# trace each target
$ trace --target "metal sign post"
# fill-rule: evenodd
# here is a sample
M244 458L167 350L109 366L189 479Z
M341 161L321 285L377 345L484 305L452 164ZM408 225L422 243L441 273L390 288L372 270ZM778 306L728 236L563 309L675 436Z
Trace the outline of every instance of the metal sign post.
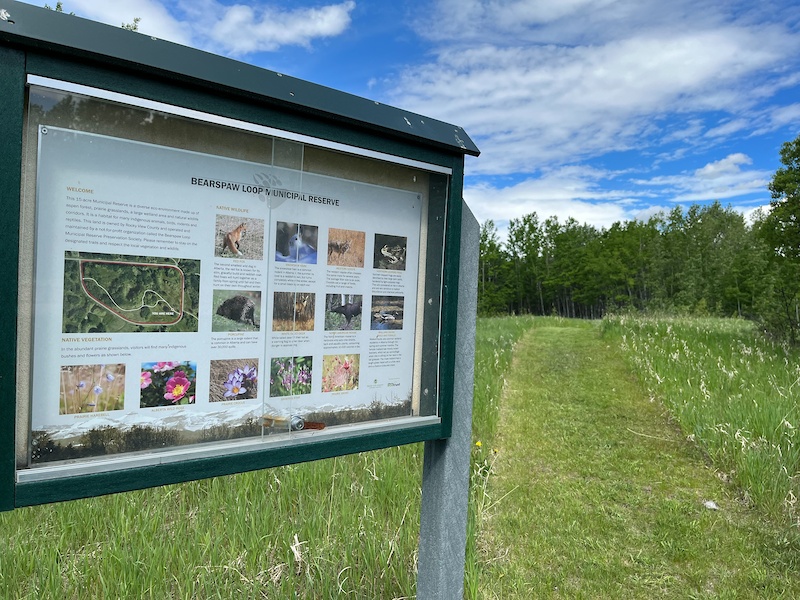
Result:
M464 598L464 572L468 510L472 424L473 393L479 245L479 224L464 204L461 233L461 255L458 314L462 317L459 321L457 330L458 348L455 367L454 412L451 438L425 442L417 590L419 600L444 600Z

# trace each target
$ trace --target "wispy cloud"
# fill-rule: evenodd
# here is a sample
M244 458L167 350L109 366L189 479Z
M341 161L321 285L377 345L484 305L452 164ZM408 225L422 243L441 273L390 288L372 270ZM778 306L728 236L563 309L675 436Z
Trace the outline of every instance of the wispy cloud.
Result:
M800 107L777 96L797 86L800 67L800 7L733 0L723 3L713 0L550 0L438 0L434 9L436 28L420 20L417 31L434 45L431 61L407 66L394 83L393 103L464 126L482 150L481 158L468 163L469 187L464 193L477 216L503 221L534 211L541 215L572 215L602 228L612 219L643 218L676 204L729 199L748 206L764 201L770 171L752 167L752 156L736 150L736 143L786 127L800 128ZM608 173L599 179L589 165L613 164L623 154L637 164L641 177L626 179L619 173ZM699 166L675 171L675 165L706 159ZM641 173L668 173L647 179Z
M341 35L350 25L352 12L357 5L353 0L321 5L286 8L277 4L258 2L228 4L215 0L175 0L167 2L156 0L69 0L66 9L91 19L118 26L123 22L131 22L136 18L140 18L139 28L141 32L163 39L230 56L240 57L259 52L273 52L287 46L310 47L314 41Z
M535 212L542 220L555 215L563 223L570 217L601 229L610 227L615 222L634 219L645 220L660 212L668 212L677 204L687 205L696 202L737 199L733 207L746 215L769 202L766 186L771 173L761 170L748 168L753 162L746 154L734 153L718 161L713 161L695 170L645 179L630 179L625 172L602 171L583 165L571 165L544 171L540 176L529 178L513 185L494 184L479 180L468 185L464 191L464 198L479 221L494 220L501 235L505 235L509 220Z
M673 175L656 177L644 180L632 180L633 184L642 188L660 188L659 195L680 203L730 199L756 195L760 202L767 196L766 187L771 175L768 171L741 168L752 163L751 157L741 153L734 153L718 161L711 162L693 171Z
M547 45L504 47L489 45L466 49L446 46L439 51L436 62L408 69L401 78L396 102L416 111L459 123L476 138L485 154L475 166L477 173L509 173L530 171L538 166L591 157L610 152L658 145L658 121L679 113L687 116L706 111L738 112L756 103L743 79L749 76L759 78L799 48L798 41L777 27L767 35L737 26L728 26L714 30L662 32L650 32L599 45L574 47ZM698 116L692 130L699 136L705 127Z
M220 4L220 16L208 33L211 40L229 54L240 55L265 51L274 51L283 46L295 45L309 47L314 40L337 36L343 33L350 24L350 13L355 7L355 2L347 1L340 4L287 10L281 10L267 6L258 10L244 5L224 6Z
M640 209L636 207L625 190L609 190L599 184L615 177L616 174L586 167L566 166L544 173L539 177L527 179L513 185L495 185L484 181L469 185L464 189L464 198L480 222L492 218L503 232L509 220L535 212L542 219L554 216L563 222L570 217L601 227L608 227L616 221L635 218Z

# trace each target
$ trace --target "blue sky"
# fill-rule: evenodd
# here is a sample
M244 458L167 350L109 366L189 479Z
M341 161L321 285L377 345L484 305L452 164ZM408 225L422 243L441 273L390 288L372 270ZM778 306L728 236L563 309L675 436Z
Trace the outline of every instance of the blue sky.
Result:
M272 2L253 0L64 0L65 11L115 25L141 17L140 31L400 107L464 127L482 151L481 158L467 158L464 197L480 222L493 218L502 233L509 219L535 211L542 219L552 215L606 227L619 220L647 217L659 210L718 200L746 213L769 202L768 181L779 164L779 145L800 135L800 4L794 1L658 0L391 0L365 0Z

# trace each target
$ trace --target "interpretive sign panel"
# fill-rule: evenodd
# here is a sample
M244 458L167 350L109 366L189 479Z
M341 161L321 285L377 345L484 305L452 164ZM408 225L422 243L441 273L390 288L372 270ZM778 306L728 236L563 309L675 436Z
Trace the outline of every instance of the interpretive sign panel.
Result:
M412 176L410 189L364 181L340 151L318 161L321 165L344 160L345 167L307 168L314 152L305 144L294 143L294 166L275 165L277 141L268 138L270 162L260 162L53 124L44 117L29 130L38 151L35 176L35 241L29 453L20 473L21 479L42 477L41 465L76 463L84 470L92 460L117 455L162 453L173 448L272 436L310 439L331 427L436 415L436 406L420 404L421 341L429 201ZM131 111L97 99L34 87L33 101ZM148 136L172 141L175 135Z
M4 312L0 313L0 338L11 360L0 361L0 377L12 397L0 402L0 510L183 482L419 442L449 439L453 434L459 332L475 315L461 315L463 158L480 152L461 127L166 41L10 0L0 20L0 95L4 100L0 227L7 256L0 264Z

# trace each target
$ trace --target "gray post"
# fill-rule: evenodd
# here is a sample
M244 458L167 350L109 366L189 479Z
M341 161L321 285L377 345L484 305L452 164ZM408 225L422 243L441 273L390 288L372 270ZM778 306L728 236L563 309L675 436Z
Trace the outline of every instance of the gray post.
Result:
M472 427L472 415L479 245L480 235L478 223L463 201L459 280L457 340L455 371L452 435L449 439L425 442L424 457L417 590L417 600L463 599Z

